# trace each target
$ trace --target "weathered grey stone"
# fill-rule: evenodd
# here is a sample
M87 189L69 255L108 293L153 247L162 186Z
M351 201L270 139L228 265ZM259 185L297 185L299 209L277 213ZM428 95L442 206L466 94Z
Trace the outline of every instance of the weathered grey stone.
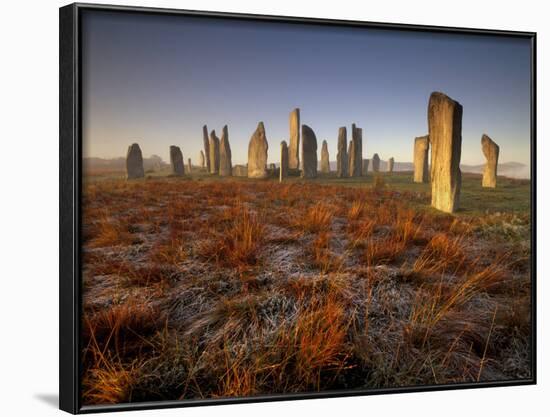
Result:
M229 142L228 129L226 124L222 130L222 134L220 144L220 151L219 174L221 176L232 176L232 159L231 150Z
M356 153L355 157L356 171L358 172L358 176L362 176L362 164L363 160L362 156L363 152L363 132L362 128L357 127L355 128L356 138Z
M362 175L362 129L355 126L355 124L352 124L352 143L350 155L350 177L358 177Z
M212 130L210 134L209 145L209 149L210 153L209 157L210 163L210 174L219 174L220 162L220 140L216 135L215 130Z
M390 157L388 161L388 172L391 173L393 172L394 166L394 158L392 157Z
M301 155L302 167L301 178L315 178L317 175L317 140L315 134L311 128L306 125L302 125L301 137L302 143L302 151Z
M431 202L433 207L445 212L452 213L456 211L459 206L461 183L461 173L460 168L462 133L462 105L440 92L433 92L430 97L428 109L429 136L431 144L431 187L432 193Z
M199 164L201 168L204 168L205 166L205 159L204 152L201 150L199 154Z
M191 174L193 169L192 168L192 162L191 158L188 158L188 173Z
M328 145L326 140L322 141L320 172L325 173L325 174L330 173L330 163L329 158Z
M206 166L208 174L209 173L211 172L210 157L210 153L209 138L208 132L207 125L203 125L203 137L204 155L206 162Z
M159 172L162 170L163 166L163 162L161 157L157 155L151 155L151 156L148 161L144 159L144 170L146 171L149 169L155 172Z
M340 127L338 134L338 140L337 163L337 177L341 178L349 176L348 165L347 140L347 134L346 127Z
M362 171L362 175L367 177L369 164L369 159L363 159Z
M351 171L353 163L353 161L352 159L354 154L355 154L353 150L354 150L354 144L352 140L351 139L348 145L347 155L348 159L348 175L351 176Z
M300 169L300 112L299 108L295 108L290 114L289 119L290 134L289 151L289 169Z
M282 182L284 178L288 176L289 164L289 158L288 147L286 141L283 140L281 143L280 148L281 146L280 164L279 177L279 181Z
M257 127L250 140L248 150L248 178L265 178L269 175L266 168L267 162L268 143L267 140L263 122L259 122Z
M143 159L141 150L138 144L135 143L128 147L126 159L126 178L129 179L143 178L144 176Z
M248 175L247 166L245 165L235 165L233 168L233 176L242 177L247 177Z
M491 188L496 188L497 178L497 170L499 154L499 147L490 137L485 134L483 134L481 141L482 151L487 161L483 172L482 183L482 187Z
M414 149L414 183L428 183L430 174L429 173L429 164L428 160L429 148L429 135L418 137L415 138Z
M373 156L372 161L372 171L378 173L380 170L380 159L378 154L376 152Z
M181 150L178 146L170 145L170 161L171 175L180 176L185 174L184 162L183 157Z

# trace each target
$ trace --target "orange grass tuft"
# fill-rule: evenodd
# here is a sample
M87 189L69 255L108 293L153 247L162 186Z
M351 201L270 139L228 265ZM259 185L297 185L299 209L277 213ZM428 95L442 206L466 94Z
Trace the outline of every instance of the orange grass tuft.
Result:
M221 234L214 234L210 240L199 245L199 254L204 258L212 260L221 265L241 269L256 265L260 263L261 248L265 238L265 225L262 219L257 214L253 213L246 209L240 208L234 218L227 222L226 230Z
M314 233L328 230L330 227L333 214L332 208L325 204L320 203L312 206L305 212L303 216L299 216L297 220L298 225L306 232Z
M465 253L463 240L463 236L454 237L454 238L442 233L438 233L432 237L422 253L417 259L414 264L413 269L418 272L423 270L431 273L444 272L457 272L465 268L467 259Z

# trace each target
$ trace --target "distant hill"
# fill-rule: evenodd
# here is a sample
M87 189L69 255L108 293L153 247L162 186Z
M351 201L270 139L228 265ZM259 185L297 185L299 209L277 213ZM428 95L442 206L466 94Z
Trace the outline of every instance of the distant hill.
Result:
M511 178L526 179L530 178L530 172L529 167L524 164L516 162L507 162L498 165L498 175L506 176ZM475 173L481 174L483 171L484 165L473 165L461 164L461 168L462 172ZM394 167L394 171L413 171L413 162L395 162ZM387 161L380 160L380 170L383 172L387 171ZM331 170L335 171L337 166L336 161L330 161ZM369 172L372 172L372 161L369 164Z
M83 167L84 171L126 171L125 157L113 158L109 159L93 157L83 158ZM156 155L152 155L151 157L143 159L144 167L144 171L161 171L170 165L164 162L160 156Z
M517 162L507 162L498 165L497 173L500 175L512 178L526 179L530 179L530 170L528 166ZM461 164L461 170L465 172L476 173L482 174L485 165L467 165Z
M125 171L125 158L123 157L108 159L92 157L83 159L83 167L85 171ZM515 162L507 162L498 165L498 175L500 175L512 178L526 179L530 178L530 172L529 167L521 163ZM153 155L148 158L144 158L144 170L149 172L153 171L158 172L168 168L169 164L163 161L161 157L157 155ZM464 172L481 174L485 165L473 165L461 164L461 170ZM395 162L394 167L394 171L413 171L413 163L409 162ZM382 172L387 171L387 161L380 160L380 168ZM330 161L331 171L336 171L336 161ZM372 172L372 166L369 162L369 172ZM277 162L276 166L280 166Z

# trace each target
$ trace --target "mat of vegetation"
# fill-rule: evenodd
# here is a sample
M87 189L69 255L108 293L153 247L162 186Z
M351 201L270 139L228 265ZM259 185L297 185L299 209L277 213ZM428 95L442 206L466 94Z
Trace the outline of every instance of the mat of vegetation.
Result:
M444 215L429 208L428 186L411 184L409 175L392 175L368 180L320 180L304 183L296 178L285 184L269 181L156 178L133 182L107 178L85 182L83 193L83 396L86 404L221 397L347 389L400 387L416 385L520 379L530 377L530 249L529 181L502 180L497 190L481 190L478 177L464 176L463 210L456 215Z

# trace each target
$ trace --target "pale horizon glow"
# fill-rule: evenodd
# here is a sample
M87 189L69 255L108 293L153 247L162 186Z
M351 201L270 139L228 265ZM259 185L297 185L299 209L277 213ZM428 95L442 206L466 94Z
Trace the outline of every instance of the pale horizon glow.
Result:
M319 158L322 140L327 140L331 162L336 159L337 134L340 126L347 126L349 142L352 122L363 128L363 158L370 158L377 152L384 161L393 156L396 162L411 162L414 138L427 134L427 104L431 91L442 91L464 105L462 163L472 165L485 163L480 144L482 134L487 134L500 145L500 164L511 161L530 164L530 43L527 39L455 34L441 34L205 18L92 11L86 11L82 19L83 83L83 157L123 158L130 143L138 142L145 158L155 154L167 162L169 145L181 146L185 161L190 157L196 165L202 145L202 127L204 123L220 137L223 126L227 123L234 165L247 163L248 142L259 121L264 123L269 144L268 163L279 163L280 143L289 137L288 116L293 107L300 107L302 124L308 124L317 134Z

